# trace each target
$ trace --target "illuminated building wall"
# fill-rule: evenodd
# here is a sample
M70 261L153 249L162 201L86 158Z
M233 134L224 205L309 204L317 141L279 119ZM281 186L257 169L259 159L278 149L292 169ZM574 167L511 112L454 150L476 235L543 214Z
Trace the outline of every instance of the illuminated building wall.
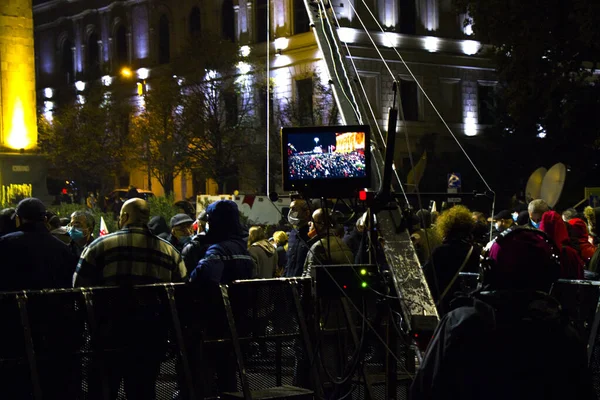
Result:
M0 145L3 149L14 150L31 150L37 147L36 93L35 86L35 72L33 26L31 0L1 0L0 5L0 106L1 111L0 132Z

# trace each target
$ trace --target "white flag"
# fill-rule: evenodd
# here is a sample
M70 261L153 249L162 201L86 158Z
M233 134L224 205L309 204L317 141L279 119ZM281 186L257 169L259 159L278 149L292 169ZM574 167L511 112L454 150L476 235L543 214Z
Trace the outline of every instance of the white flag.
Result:
M107 228L106 224L103 218L104 217L101 217L100 226L99 236L103 236L108 234L109 232Z

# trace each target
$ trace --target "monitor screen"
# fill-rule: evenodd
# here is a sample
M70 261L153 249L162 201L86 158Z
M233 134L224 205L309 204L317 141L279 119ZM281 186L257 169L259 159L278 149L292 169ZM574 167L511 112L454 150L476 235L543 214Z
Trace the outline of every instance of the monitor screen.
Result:
M367 187L370 182L369 148L370 144L369 126L332 126L332 127L282 128L282 160L284 180L284 190L295 190L308 192L317 195L331 195L327 192L343 190L346 194Z

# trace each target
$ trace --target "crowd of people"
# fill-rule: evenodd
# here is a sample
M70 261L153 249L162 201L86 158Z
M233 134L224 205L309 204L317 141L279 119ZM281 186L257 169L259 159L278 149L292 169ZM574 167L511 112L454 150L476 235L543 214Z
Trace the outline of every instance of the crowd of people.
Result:
M288 164L290 179L294 180L315 179L329 178L336 179L351 177L362 177L365 173L365 158L364 153L359 152L345 153L334 153L296 154L289 157Z
M581 214L571 208L558 214L542 200L533 200L523 209L503 210L490 217L462 206L455 206L439 214L420 209L412 221L411 236L430 291L442 318L413 386L413 398L481 398L483 390L472 385L475 376L487 385L498 385L503 380L513 379L507 371L510 356L524 364L515 370L527 377L533 369L555 374L569 366L565 376L580 384L581 395L573 398L589 398L589 378L585 361L585 349L560 314L560 305L547 294L553 282L559 278L580 279L597 277L599 258L598 243L600 208L588 208ZM119 231L95 239L93 235L96 222L89 210L74 211L66 225L37 198L25 198L13 209L0 211L0 251L3 256L3 278L0 282L0 291L99 286L116 286L171 282L187 282L192 285L231 283L236 280L281 277L313 276L314 265L365 263L369 258L385 268L384 241L378 239L373 246L368 246L365 231L371 223L366 212L348 232L340 226L326 209L316 207L307 200L297 199L291 203L289 214L278 230L243 226L236 202L223 200L210 204L199 216L192 210L174 215L168 223L164 218L151 215L148 203L141 198L131 198L122 205L118 218ZM154 398L154 383L159 373L160 357L148 358L146 353L143 368L133 359L121 361L122 371L135 371L136 384L125 386L132 398ZM461 272L481 273L480 289L470 294L457 294L457 278ZM514 381L491 398L527 398L513 395ZM556 383L541 398L555 398L565 388ZM553 363L539 348L546 345L555 348ZM530 394L544 382L532 380L524 393ZM111 389L115 399L121 377L117 375ZM514 334L517 330L526 343L522 344ZM525 346L536 351L528 355ZM537 344L532 345L535 335L539 335ZM490 347L490 340L499 345Z
M587 340L569 321L557 300L549 295L552 285L559 279L598 279L598 219L600 208L587 207L582 214L571 208L559 214L540 199L534 199L527 205L510 210L503 210L488 218L480 212L473 212L463 206L455 206L438 214L421 209L414 221L412 239L423 267L425 277L441 318L411 388L411 399L534 399L596 399L586 352ZM459 276L461 272L479 273L478 288L470 293L460 293Z

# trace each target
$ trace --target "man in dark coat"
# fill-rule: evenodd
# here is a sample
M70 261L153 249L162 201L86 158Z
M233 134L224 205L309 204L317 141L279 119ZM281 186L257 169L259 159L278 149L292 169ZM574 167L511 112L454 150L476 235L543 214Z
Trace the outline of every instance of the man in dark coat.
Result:
M2 277L0 284L0 291L11 291L31 289L62 288L71 287L71 280L77 264L77 260L67 245L52 235L46 226L46 209L43 203L37 198L25 198L18 203L14 216L18 231L6 235L0 238L0 254L2 254Z
M306 245L310 239L308 235L309 229L309 222L311 219L311 213L309 205L305 200L299 199L292 201L288 217L288 222L296 229L292 229L289 234L287 258L288 258L284 273L284 277L295 277L302 276L304 265L308 252L309 247Z
M590 373L587 366L586 346L569 323L561 316L560 304L546 293L558 276L559 264L550 244L535 230L522 228L501 236L491 247L483 274L483 289L469 297L456 299L453 305L457 307L442 318L411 388L411 400L459 399L463 400L488 399L595 399Z

